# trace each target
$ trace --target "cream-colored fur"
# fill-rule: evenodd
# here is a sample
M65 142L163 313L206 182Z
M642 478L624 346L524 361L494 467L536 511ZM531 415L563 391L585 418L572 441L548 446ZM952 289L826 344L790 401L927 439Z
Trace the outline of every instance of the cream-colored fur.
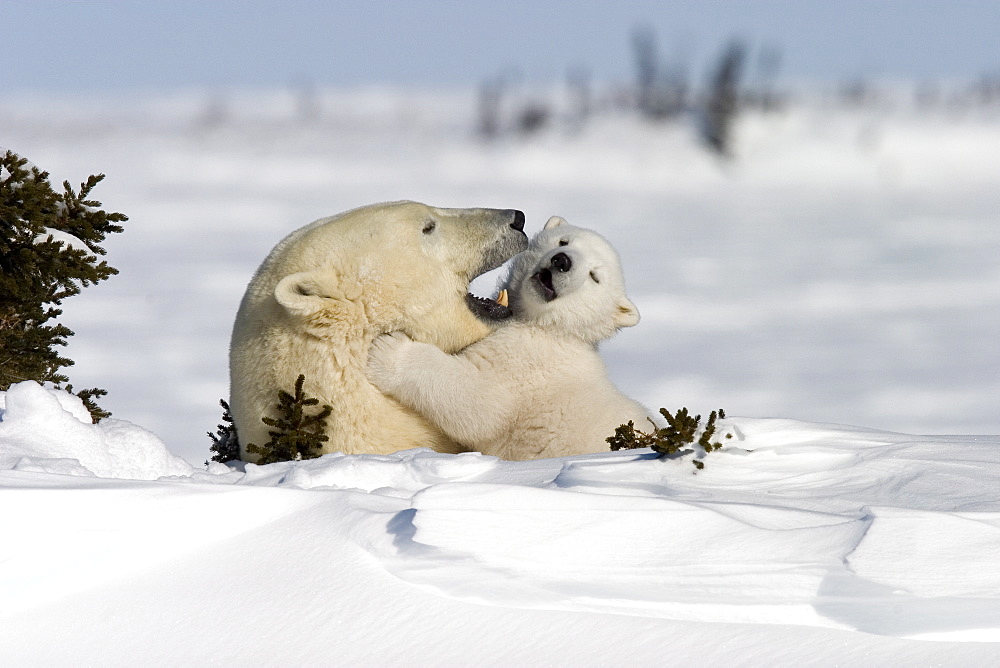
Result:
M608 451L606 439L620 425L631 420L645 426L649 411L620 392L612 383L595 346L618 329L638 324L640 314L626 296L618 255L598 234L568 225L562 218L553 217L524 253L515 258L507 284L514 317L483 340L452 356L433 346L413 341L401 332L380 337L372 346L368 375L376 386L424 415L452 439L476 451L508 459L519 460Z
M275 416L278 389L291 391L299 374L305 374L304 392L331 406L324 452L385 453L424 445L449 453L462 448L412 410L381 394L364 376L370 345L378 335L396 330L446 351L457 351L486 336L492 329L470 311L465 300L469 282L477 275L496 267L527 246L520 211L488 209L440 209L410 201L371 205L317 221L290 234L272 250L250 282L235 321L230 351L231 408L245 461L255 461L245 450L249 443L261 445L270 440L262 416Z

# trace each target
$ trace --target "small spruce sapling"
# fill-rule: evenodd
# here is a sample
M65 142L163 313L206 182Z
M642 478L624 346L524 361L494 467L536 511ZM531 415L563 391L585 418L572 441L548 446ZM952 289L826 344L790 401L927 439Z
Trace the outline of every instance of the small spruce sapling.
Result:
M247 452L258 455L258 464L266 464L282 461L308 459L318 457L321 445L330 438L324 432L326 419L332 412L332 408L326 404L318 414L306 415L305 407L315 406L320 402L315 398L307 398L302 389L305 377L300 374L295 384L294 395L279 389L279 401L277 407L280 414L278 419L263 417L262 422L276 430L269 432L271 439L261 447L251 443L246 446Z
M73 389L62 370L74 362L60 355L55 347L65 345L73 332L64 325L51 322L63 313L57 306L65 299L79 293L83 288L106 279L119 272L98 257L107 253L100 245L108 234L123 232L119 223L128 219L122 214L103 211L99 201L88 199L104 175L91 175L76 193L66 181L62 193L54 192L47 174L8 150L0 155L0 391L5 391L14 383L28 380L52 384L73 394ZM111 414L97 407L95 399L106 394L104 390L92 388L76 392L96 421Z
M683 447L697 443L707 454L722 448L722 443L711 441L716 431L716 420L725 418L725 413L723 409L711 412L703 430L696 440L701 420L701 415L691 416L686 407L678 410L675 415L663 408L659 411L667 423L666 427L659 428L650 420L654 430L647 433L635 428L633 420L616 428L614 434L606 439L613 451L625 449L651 448L663 457L678 453ZM704 468L704 463L697 459L692 462L698 470ZM727 434L725 438L731 438L731 434Z
M217 425L216 434L206 432L212 441L210 449L215 454L211 457L212 461L223 463L235 460L239 460L240 454L238 436L233 418L231 414L229 404L224 400L219 400L223 410L222 423Z

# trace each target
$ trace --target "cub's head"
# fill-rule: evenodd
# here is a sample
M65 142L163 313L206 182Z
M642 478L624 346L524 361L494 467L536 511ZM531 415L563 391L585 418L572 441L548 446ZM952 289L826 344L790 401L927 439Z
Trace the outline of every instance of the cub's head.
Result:
M597 233L570 225L561 217L552 217L530 243L529 249L515 258L506 282L512 313L519 320L561 330L595 344L613 335L618 329L636 325L639 321L639 311L627 297L619 257L613 247Z

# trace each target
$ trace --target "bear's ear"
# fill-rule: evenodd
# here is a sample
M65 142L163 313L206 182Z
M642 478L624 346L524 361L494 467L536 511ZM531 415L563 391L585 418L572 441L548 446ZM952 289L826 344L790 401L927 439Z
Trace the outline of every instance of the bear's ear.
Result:
M548 220L542 229L546 230L560 226L568 223L565 219L559 216L551 216Z
M280 280L275 288L274 293L276 299L289 313L299 316L309 316L322 308L325 300L329 299L330 295L324 294L324 289L314 275L308 271L289 275Z
M615 315L614 320L616 327L621 328L634 326L639 323L640 317L637 307L628 299L623 297L615 304Z

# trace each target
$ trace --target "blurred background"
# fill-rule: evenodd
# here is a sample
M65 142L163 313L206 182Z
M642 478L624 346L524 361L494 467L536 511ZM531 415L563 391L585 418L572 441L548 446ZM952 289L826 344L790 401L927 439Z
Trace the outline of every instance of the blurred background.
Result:
M909 433L1000 433L1000 9L996 1L943 1L461 2L64 2L0 0L0 146L26 157L59 182L107 173L94 195L109 209L129 215L124 233L107 240L108 261L122 273L66 302L62 321L76 332L67 349L72 383L108 389L103 407L158 434L173 451L196 463L204 462L228 387L228 336L242 292L256 267L281 236L317 218L376 201L414 199L445 207L485 206L524 209L530 234L554 214L603 233L621 251L630 292L644 320L602 347L613 376L624 391L651 406L848 424ZM476 282L480 295L493 291L494 274Z

